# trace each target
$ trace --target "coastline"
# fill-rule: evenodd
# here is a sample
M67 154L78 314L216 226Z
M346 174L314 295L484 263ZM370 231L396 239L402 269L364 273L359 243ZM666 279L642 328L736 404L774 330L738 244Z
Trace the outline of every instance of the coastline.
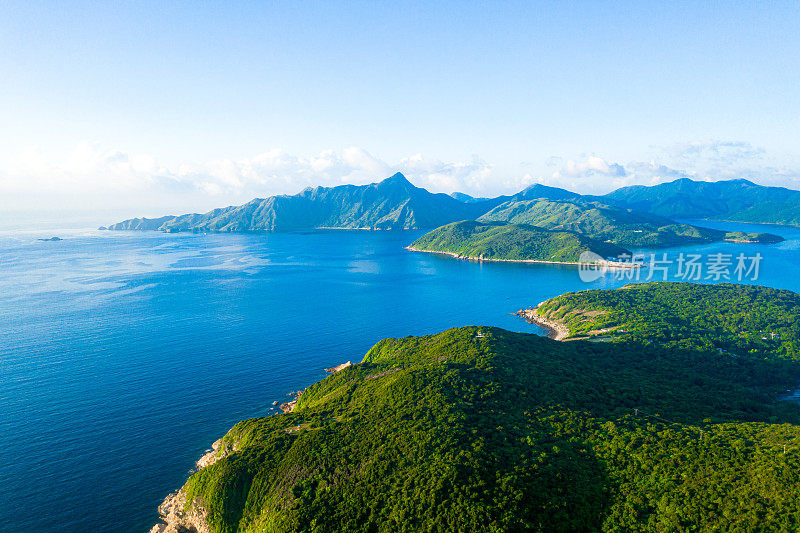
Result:
M203 508L193 504L188 510L184 510L186 503L186 496L184 491L181 489L173 493L169 494L159 506L158 511L162 522L155 525L150 529L149 533L182 533L186 532L203 533L211 533L211 529L207 519L208 515L207 511Z
M570 337L569 329L562 323L550 320L541 316L538 312L539 305L535 308L531 309L523 309L513 314L515 314L522 317L530 323L534 324L544 329L548 332L547 337L553 340L560 341L567 339Z
M686 220L695 220L717 222L727 222L739 224L761 225L778 226L794 228L800 228L800 224L792 224L773 222L760 222L746 221L726 219L712 218L693 219L683 219Z
M204 533L211 533L211 528L208 522L208 511L200 504L193 502L187 507L185 488L186 481L181 488L167 495L158 508L159 517L161 521L152 526L149 533L181 533L185 532ZM239 446L235 443L225 442L222 436L212 444L210 449L195 462L197 472L214 464L221 459L237 451Z
M748 240L726 239L724 239L723 242L737 243L750 244L778 244L784 241L766 241Z
M160 522L151 527L149 533L182 533L186 532L203 533L211 533L207 510L193 501L187 509L186 495L184 491L185 483L180 489L167 495L158 508ZM216 440L211 446L211 449L204 453L196 462L196 472L208 467L238 450L238 442L226 442L224 436ZM305 389L302 389L288 393L294 400L280 404L279 409L283 414L290 413L296 408L298 401ZM353 365L349 360L344 363L325 369L326 373L335 374Z
M563 265L585 267L589 265L598 265L610 268L630 269L631 268L642 268L642 265L633 263L606 261L592 263L560 261L552 261L528 259L507 259L489 258L469 256L453 252L421 249L409 245L404 249L414 252L419 252L443 255L458 259L481 262L495 262L518 263L540 264Z

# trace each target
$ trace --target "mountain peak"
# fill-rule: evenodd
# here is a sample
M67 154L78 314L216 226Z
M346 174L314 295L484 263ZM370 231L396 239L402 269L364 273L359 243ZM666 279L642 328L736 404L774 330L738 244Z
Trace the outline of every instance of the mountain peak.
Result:
M578 194L567 190L538 183L536 183L529 186L521 192L514 195L515 199L520 200L542 198L556 200L560 200L578 197Z
M393 175L385 179L384 179L382 183L393 183L397 182L402 183L410 183L406 177L400 172L398 172Z

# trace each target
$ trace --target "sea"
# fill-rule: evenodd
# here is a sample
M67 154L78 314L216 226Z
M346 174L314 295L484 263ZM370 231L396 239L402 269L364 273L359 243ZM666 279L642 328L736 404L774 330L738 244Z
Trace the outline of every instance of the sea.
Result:
M157 508L165 496L183 484L198 457L239 420L276 414L272 403L325 377L324 369L349 360L356 362L381 338L435 333L456 326L483 325L536 334L545 333L512 313L567 291L620 287L629 283L663 278L709 283L726 281L719 263L727 264L729 280L800 291L800 228L701 221L705 226L776 233L788 240L774 245L721 243L659 250L655 255L661 268L605 272L587 283L575 266L475 262L405 250L422 232L323 231L285 234L166 234L158 232L114 232L72 228L0 230L0 532L145 532L158 521ZM707 268L698 279L687 279L686 261L696 255Z

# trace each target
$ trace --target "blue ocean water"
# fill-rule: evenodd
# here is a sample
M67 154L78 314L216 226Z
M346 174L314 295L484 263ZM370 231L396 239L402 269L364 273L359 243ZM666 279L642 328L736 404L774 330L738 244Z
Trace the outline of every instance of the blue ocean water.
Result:
M517 331L542 332L510 313L567 291L620 286L631 281L609 274L590 284L581 281L574 267L469 262L403 250L422 232L325 232L261 235L207 235L82 231L55 232L65 240L47 243L36 239L55 233L0 232L0 470L0 532L79 531L146 531L157 519L156 508L166 494L182 485L197 458L238 420L275 413L271 403L326 376L322 369L349 360L357 361L380 338L424 334L469 324L494 325ZM689 253L763 254L757 283L800 291L800 228L703 222L707 226L774 232L789 239L778 245L719 244L668 250L668 254Z

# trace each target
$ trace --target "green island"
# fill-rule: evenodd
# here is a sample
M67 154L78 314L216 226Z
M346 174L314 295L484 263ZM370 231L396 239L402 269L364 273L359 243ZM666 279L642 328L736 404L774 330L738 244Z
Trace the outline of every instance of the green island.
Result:
M559 296L540 305L537 312L566 324L573 336L588 336L593 330L615 328L613 342L558 342L539 336L477 326L450 329L439 334L379 341L358 364L350 365L305 390L290 413L240 422L218 442L207 463L161 506L171 528L186 524L211 532L302 531L796 531L800 525L800 502L795 491L800 478L800 413L797 404L776 399L800 380L798 357L800 295L753 286L653 283L609 291L590 291ZM722 341L735 354L719 350Z
M503 222L490 222L462 221L445 225L427 233L415 241L408 249L415 251L444 253L458 257L495 261L505 261L563 263L578 263L582 253L589 251L603 258L615 258L631 252L615 244L603 242L569 231L553 231L525 224L507 224Z
M755 233L749 232L736 231L732 232L726 232L724 240L732 242L747 243L771 244L783 242L785 239L780 236L768 233Z

